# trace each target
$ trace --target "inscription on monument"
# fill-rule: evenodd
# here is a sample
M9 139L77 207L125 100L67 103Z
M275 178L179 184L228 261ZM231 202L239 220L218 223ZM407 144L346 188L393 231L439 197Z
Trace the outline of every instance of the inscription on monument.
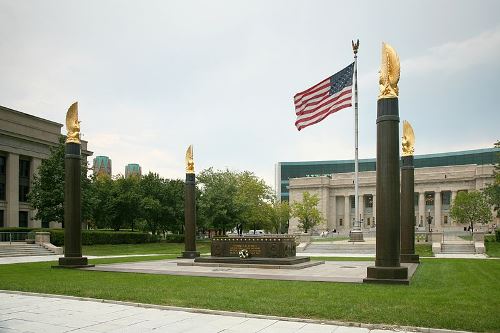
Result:
M254 244L244 244L246 245L240 244L234 244L230 246L229 251L229 252L231 256L235 255L239 255L239 251L245 249L249 252L251 256L259 256L261 253L261 248L258 246Z
M262 258L279 258L294 257L296 253L295 237L287 235L260 235L258 236L230 237L214 237L212 240L211 255L215 257L238 257L241 250L247 250L251 257Z

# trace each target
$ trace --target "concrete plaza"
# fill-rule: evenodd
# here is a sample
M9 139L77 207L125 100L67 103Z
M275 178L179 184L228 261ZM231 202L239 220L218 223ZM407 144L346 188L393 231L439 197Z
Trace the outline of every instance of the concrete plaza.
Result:
M153 274L178 275L235 278L270 279L275 280L310 281L339 282L362 283L364 278L366 278L367 267L374 264L370 261L326 261L322 264L301 269L250 268L237 265L229 267L215 264L207 265L193 265L193 259L175 259L171 260L164 260L108 264L98 265L84 270L119 272L127 272ZM417 268L418 264L405 264L408 268L410 278Z

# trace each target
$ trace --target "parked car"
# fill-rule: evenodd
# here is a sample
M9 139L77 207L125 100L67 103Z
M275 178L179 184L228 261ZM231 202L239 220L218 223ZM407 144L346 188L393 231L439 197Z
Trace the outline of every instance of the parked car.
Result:
M249 230L248 233L248 235L260 235L265 234L264 230Z

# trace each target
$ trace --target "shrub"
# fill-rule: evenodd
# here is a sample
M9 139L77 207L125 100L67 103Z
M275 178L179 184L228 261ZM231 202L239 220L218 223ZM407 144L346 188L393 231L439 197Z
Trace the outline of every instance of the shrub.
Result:
M485 244L487 242L495 242L496 240L495 235L485 235L484 240Z
M168 243L183 243L184 241L184 235L182 234L168 234L167 236L166 234L165 241Z
M29 232L35 230L35 228L31 228L17 227L2 227L4 228L0 228L0 232Z
M82 245L112 244L134 244L155 242L158 241L158 236L146 233L130 232L101 231L101 230L82 230ZM51 237L51 243L57 246L64 246L64 229L50 229Z
M499 242L500 242L500 229L496 229L495 231L496 241Z
M52 229L48 230L50 233L50 238L51 244L55 245L56 246L63 246L64 244L64 229Z

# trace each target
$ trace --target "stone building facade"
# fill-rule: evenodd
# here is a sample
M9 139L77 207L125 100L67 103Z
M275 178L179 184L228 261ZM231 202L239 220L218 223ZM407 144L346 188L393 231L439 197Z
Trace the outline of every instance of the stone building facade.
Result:
M428 229L428 216L432 216L432 222L430 226L433 231L442 231L447 228L459 226L450 216L450 206L459 191L481 190L493 182L493 162L500 150L489 149L471 151L415 156L415 221L417 226L423 229ZM287 190L280 193L283 201L288 199L291 203L302 200L302 194L306 191L318 195L320 199L318 207L325 219L325 223L316 227L315 232L338 230L343 232L351 230L355 218L354 195L354 172L343 172L315 175L310 173L313 168L307 168L316 165L320 162L303 162L300 168L295 167L301 162L292 162L296 170L291 172L310 172L303 177L284 179L280 177L282 188ZM366 169L359 173L359 218L363 229L368 230L376 226L376 182L375 159L360 160L360 170ZM347 171L346 165L353 161L330 161L323 164L323 172L340 164L342 170ZM289 233L298 231L297 220L292 218L289 228ZM279 166L281 172L290 174L290 170Z
M61 132L62 124L0 106L0 227L61 227L56 223L42 226L41 222L34 219L35 213L26 200L35 174L43 159L49 158L50 149L58 145ZM87 150L87 142L82 140L82 154L86 157L93 154Z

